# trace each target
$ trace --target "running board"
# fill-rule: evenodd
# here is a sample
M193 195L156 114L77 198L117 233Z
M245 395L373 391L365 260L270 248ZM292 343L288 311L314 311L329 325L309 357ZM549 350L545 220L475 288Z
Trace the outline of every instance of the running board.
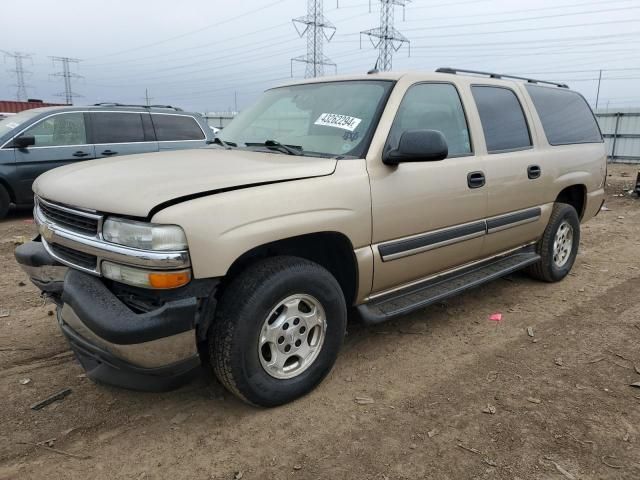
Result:
M450 273L375 299L356 307L364 324L377 324L395 317L409 313L471 288L478 286L528 266L538 261L540 257L535 251L532 245L509 255L491 259L454 272Z

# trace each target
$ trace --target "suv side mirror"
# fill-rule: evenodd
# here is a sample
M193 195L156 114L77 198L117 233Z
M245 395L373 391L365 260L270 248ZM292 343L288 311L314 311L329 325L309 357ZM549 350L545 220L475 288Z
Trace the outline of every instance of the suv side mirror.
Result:
M21 136L19 137L14 138L13 143L14 147L21 148L26 148L26 147L35 145L35 137L33 136Z
M421 130L408 130L402 133L400 139L398 148L386 152L383 156L383 162L388 165L396 165L402 162L436 161L445 159L448 155L448 148L445 137L440 131L432 130Z

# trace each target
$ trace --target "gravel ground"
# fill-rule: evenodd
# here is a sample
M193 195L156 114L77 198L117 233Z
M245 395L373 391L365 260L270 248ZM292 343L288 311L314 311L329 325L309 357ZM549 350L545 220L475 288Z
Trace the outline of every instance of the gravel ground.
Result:
M617 164L609 169L607 208L597 218L584 225L580 254L571 275L560 284L543 284L519 273L381 326L365 328L352 322L338 364L319 388L303 399L277 409L261 410L244 405L225 392L215 381L204 376L176 391L160 394L137 393L94 384L86 378L57 328L50 303L45 305L13 259L14 245L35 232L29 211L15 212L0 224L0 478L53 479L272 479L636 479L640 478L640 389L629 385L640 380L640 200L623 192L633 187L637 168ZM71 395L36 412L29 408L35 402L69 386ZM500 323L487 320L495 311L504 315ZM370 397L374 403L358 404L355 397Z

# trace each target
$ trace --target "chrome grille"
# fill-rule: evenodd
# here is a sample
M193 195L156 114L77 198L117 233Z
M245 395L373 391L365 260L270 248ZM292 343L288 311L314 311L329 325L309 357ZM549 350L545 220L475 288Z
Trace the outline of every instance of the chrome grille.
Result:
M96 236L98 233L100 215L86 214L74 211L65 207L60 206L38 199L38 207L46 219L53 223L69 230L87 235Z

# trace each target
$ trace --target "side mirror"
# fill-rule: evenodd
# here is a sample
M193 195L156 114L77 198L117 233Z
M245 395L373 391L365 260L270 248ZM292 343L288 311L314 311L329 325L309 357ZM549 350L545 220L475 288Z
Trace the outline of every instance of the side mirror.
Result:
M13 143L14 147L21 148L26 148L26 147L35 145L35 137L33 136L21 136L19 137L14 138Z
M398 148L387 152L383 156L383 162L388 165L396 165L402 162L436 161L445 159L448 155L448 148L445 137L440 131L432 130L407 130L401 134Z

